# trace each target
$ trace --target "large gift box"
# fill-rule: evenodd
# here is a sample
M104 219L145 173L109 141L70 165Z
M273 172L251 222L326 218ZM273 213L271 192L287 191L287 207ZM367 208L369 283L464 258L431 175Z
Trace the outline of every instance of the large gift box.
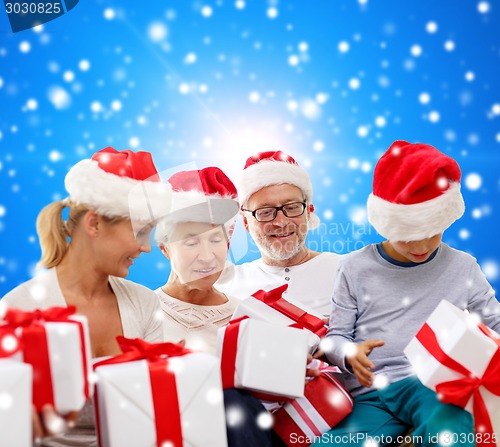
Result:
M431 389L436 391L441 401L458 405L473 414L477 436L477 445L484 443L494 445L494 432L500 436L500 336L478 321L471 315L461 310L447 301L443 299L404 351L422 383Z
M186 447L227 446L224 406L219 363L216 357L203 353L195 353L175 344L169 343L150 344L140 339L128 339L117 337L124 354L94 364L97 379L96 404L96 415L100 447Z
M242 388L259 393L265 393L259 397L271 399L275 396L290 398L303 397L304 384L308 350L308 332L300 329L277 325L246 317L232 321L226 327L218 328L217 353L221 360L222 379L224 388Z
M288 289L288 283L267 292L262 290L257 291L251 296L241 301L235 310L232 319L236 319L245 316L276 324L295 327L305 329L310 332L309 341L310 350L314 350L318 346L321 337L325 335L327 330L324 321L303 306L299 307L289 302L281 296Z
M353 402L352 398L335 376L336 368L328 367L322 369L320 375L309 381L305 387L304 397L288 401L284 406L274 413L274 430L287 446L300 446L305 447L310 445L323 434L339 423L343 419L352 412Z
M0 327L0 331L10 331L17 342L15 349L19 358L33 367L33 403L39 411L46 404L52 404L58 413L63 414L73 411L80 411L91 394L92 386L90 382L91 366L90 344L87 321L84 316L74 315L76 307L57 307L29 312L9 308L3 317L3 321Z
M5 359L0 359L0 446L17 447L31 447L32 443L32 370L31 366L21 362Z

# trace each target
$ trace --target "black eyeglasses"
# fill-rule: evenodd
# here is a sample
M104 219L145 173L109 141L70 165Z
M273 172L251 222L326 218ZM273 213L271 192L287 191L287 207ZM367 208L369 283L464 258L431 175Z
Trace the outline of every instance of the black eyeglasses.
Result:
M268 222L272 221L276 218L278 211L282 211L285 217L292 218L301 216L304 212L306 208L306 202L293 202L277 207L271 207L259 208L252 211L247 209L241 209L245 212L250 212L255 219L259 222Z

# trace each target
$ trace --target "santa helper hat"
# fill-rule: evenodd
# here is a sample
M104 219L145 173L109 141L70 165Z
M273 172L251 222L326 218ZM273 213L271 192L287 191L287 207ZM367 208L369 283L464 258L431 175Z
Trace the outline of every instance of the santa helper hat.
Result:
M208 167L200 170L181 171L171 176L168 181L172 188L172 203L171 210L167 216L158 223L155 236L159 245L163 244L168 238L168 233L172 224L183 222L197 222L218 225L226 224L231 227L239 210L237 192L235 186L222 170L216 167Z
M169 212L171 200L171 185L161 182L150 153L143 151L134 152L129 150L118 151L111 147L106 147L93 155L90 159L82 160L72 167L65 178L65 187L69 194L69 200L77 204L85 204L94 210L97 214L112 218L116 217L129 218L133 222L153 222Z
M414 144L400 140L394 142L378 162L374 171L373 190L368 199L368 220L377 231L388 240L399 241L413 241L422 240L440 234L464 214L465 206L460 190L461 171L456 161L429 145L420 143Z
M314 207L312 203L313 190L311 181L308 174L292 157L281 151L268 151L259 153L248 158L243 171L240 176L237 185L238 194L241 206L244 206L249 198L256 192L265 187L283 184L290 184L297 187L302 190L308 204L310 215L308 226L310 230L318 227L320 222L319 218L314 212Z

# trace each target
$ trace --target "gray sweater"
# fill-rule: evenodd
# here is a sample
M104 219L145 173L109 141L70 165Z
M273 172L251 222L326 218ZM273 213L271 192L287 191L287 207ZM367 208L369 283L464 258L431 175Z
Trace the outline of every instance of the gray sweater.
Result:
M376 365L375 375L391 383L415 374L402 351L443 298L458 307L478 314L486 325L500 332L500 305L493 290L473 257L442 243L433 259L428 262L410 267L396 265L388 261L379 253L376 245L370 245L345 257L339 269L334 289L332 314L327 335L332 343L332 349L326 354L329 360L343 369L346 387L354 396L372 390L361 386L354 375L346 367L344 359L346 343L358 343L371 339L382 339L386 345L374 349L368 358Z

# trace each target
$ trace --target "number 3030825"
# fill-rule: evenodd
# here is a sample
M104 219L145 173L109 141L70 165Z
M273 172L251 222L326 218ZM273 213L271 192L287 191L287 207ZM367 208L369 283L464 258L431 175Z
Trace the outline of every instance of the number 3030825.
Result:
M61 11L61 4L58 2L41 2L37 3L33 2L29 3L23 2L9 2L5 4L7 14L59 14Z

